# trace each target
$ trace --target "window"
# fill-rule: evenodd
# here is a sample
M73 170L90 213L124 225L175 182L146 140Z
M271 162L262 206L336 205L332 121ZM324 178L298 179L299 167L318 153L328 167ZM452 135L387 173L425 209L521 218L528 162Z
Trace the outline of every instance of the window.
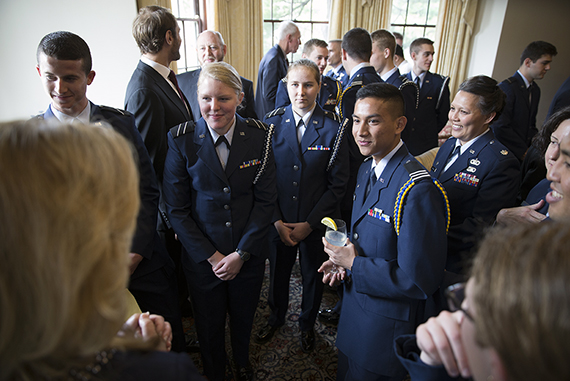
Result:
M393 0L391 20L391 31L400 33L404 35L404 44L403 49L407 60L411 61L409 57L409 46L414 39L421 37L425 37L435 41L436 33L436 28L439 5L439 0Z
M181 73L199 68L199 63L196 54L196 41L199 34L203 29L204 22L201 16L200 6L201 0L171 0L172 11L178 21L180 29L180 33L182 41L180 50L181 58L177 63L178 73Z
M268 51L275 43L275 33L281 21L288 20L293 20L298 26L301 33L301 39L303 43L312 38L317 38L328 42L328 33L329 27L328 23L332 0L263 0L263 43L264 53ZM302 50L302 45L298 51L288 57L290 62L301 58Z

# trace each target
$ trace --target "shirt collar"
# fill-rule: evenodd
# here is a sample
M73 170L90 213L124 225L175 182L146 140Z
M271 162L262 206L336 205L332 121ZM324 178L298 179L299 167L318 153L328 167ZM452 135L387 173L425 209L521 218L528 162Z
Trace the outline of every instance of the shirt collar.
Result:
M525 84L526 88L528 88L531 84L522 73L518 70L517 71L517 72L522 78Z
M370 66L372 65L368 62L362 62L360 63L352 69L350 74L349 78L352 78L361 68Z
M461 144L458 138L456 140L455 147L460 146L460 154L462 154L471 146L481 137L487 133L488 133L490 129L488 127L483 133L474 138L467 142L462 145Z
M89 124L90 122L91 103L88 101L87 105L79 115L75 117L73 117L63 113L56 109L50 104L51 111L58 120L63 123L72 123L76 120L84 124Z
M237 119L234 115L234 119L232 125L226 134L224 135L231 147L234 132L236 124ZM210 133L214 143L215 143L220 135L213 129L208 125L207 126Z
M382 174L383 171L391 159L400 148L403 144L403 142L400 138L400 140L396 147L392 150L376 164L374 159L372 159L371 170L374 170L376 174L376 178L379 179Z
M145 56L141 56L140 60L144 63L151 67L155 70L163 77L167 80L170 73L170 69L167 67L150 59Z
M302 117L298 114L292 109L295 122L295 126L297 126L299 122L300 118L301 120L302 118L305 125L306 126L310 125L308 124L311 118L313 113L316 106L316 102L311 109Z
M343 67L342 63L341 63L336 67L332 68L332 69L335 74L339 74L338 73Z
M385 83L393 74L399 68L395 67L388 72L381 76L382 79Z
M420 84L423 84L423 82L427 73L428 72L424 72L419 75L416 75L412 69L411 71L412 81L415 82L417 77L421 78L420 79Z

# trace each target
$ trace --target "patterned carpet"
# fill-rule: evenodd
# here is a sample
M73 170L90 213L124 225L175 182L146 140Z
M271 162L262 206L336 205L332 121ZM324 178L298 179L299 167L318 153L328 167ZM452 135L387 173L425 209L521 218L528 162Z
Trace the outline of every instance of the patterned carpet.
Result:
M264 325L270 312L267 302L267 298L269 282L269 266L267 261L266 270L261 295L256 312L250 349L250 359L256 374L256 380L271 380L280 381L301 380L306 381L335 380L337 367L337 351L334 345L336 337L336 327L327 326L317 320L315 328L316 334L316 343L315 350L309 354L303 353L300 348L299 333L297 321L300 311L302 288L298 261L294 266L290 284L290 303L285 325L276 333L271 341L262 345L255 343L253 337L259 328ZM332 307L338 299L336 292L325 288L321 307ZM197 339L192 319L184 319L184 328L188 339ZM191 355L196 365L201 371L201 359L198 353ZM228 335L226 342L228 357L231 357L231 350ZM227 381L234 380L228 368Z

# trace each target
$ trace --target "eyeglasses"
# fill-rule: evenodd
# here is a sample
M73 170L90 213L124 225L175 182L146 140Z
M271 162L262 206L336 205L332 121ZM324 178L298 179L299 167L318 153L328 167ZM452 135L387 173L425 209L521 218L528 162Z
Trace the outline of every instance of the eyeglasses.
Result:
M445 289L445 294L449 307L452 312L458 311L462 311L467 318L473 322L474 320L470 313L463 309L461 306L465 298L465 292L466 282L457 283L450 286Z

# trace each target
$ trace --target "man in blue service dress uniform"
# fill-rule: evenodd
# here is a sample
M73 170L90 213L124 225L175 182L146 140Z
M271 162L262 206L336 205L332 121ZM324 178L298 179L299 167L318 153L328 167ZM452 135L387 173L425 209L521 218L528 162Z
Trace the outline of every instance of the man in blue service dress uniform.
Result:
M328 271L333 263L346 270L343 301L336 344L339 350L338 380L402 380L406 373L393 352L393 341L398 335L414 333L418 324L424 321L425 303L438 289L443 277L446 257L448 212L446 197L442 187L408 152L400 137L406 123L402 94L393 86L386 84L370 84L358 91L354 114L353 134L362 154L373 158L363 163L359 171L352 213L352 242L343 247L332 246L324 240L325 250L330 258L320 269L324 274L323 282L338 280L339 275L330 275Z
M149 157L140 135L135 126L135 120L132 115L124 111L91 103L86 96L87 86L91 84L95 76L95 72L91 70L92 59L88 45L81 37L69 32L54 32L45 36L38 46L37 55L38 64L37 69L46 90L52 99L50 106L44 114L37 117L69 123L91 123L104 122L109 124L132 143L137 152L140 181L141 208L137 220L137 226L130 253L131 261L130 267L131 273L129 288L142 310L162 315L170 322L173 329L173 349L181 352L184 348L184 336L177 299L174 265L168 255L156 231L156 225L159 195L156 177Z
M403 138L410 152L416 156L438 146L438 134L447 124L450 105L450 93L448 85L449 78L429 71L433 61L434 51L433 41L426 38L417 38L410 46L410 54L413 61L413 69L407 74L407 78L417 84L420 89L418 108L414 119L410 121L409 127L403 133Z
M342 39L334 39L329 41L328 50L329 51L328 64L331 68L325 75L341 82L342 87L344 88L348 82L348 75L342 63L341 47Z

